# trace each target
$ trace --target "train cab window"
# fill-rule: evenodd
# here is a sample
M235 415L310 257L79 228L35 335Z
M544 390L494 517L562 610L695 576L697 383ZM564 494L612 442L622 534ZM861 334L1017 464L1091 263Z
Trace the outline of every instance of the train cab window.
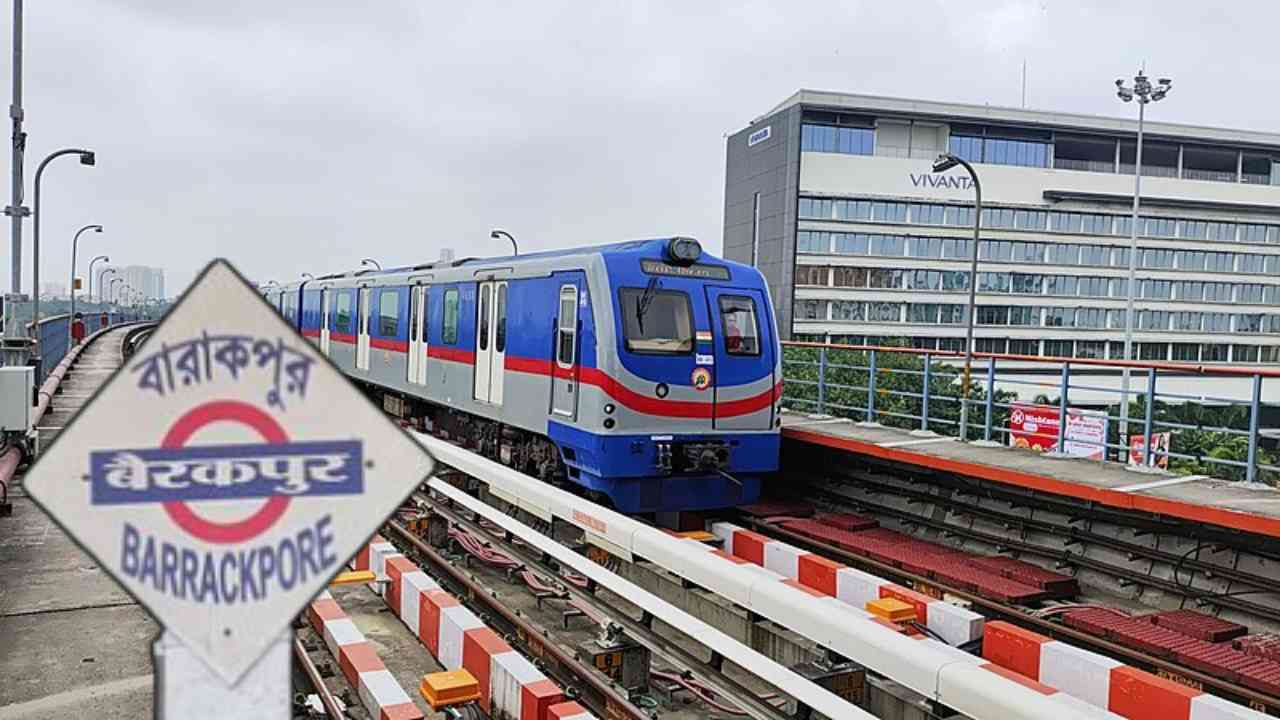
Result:
M726 295L719 298L723 334L726 352L731 355L744 355L757 356L761 353L758 321L753 300L744 296L730 296Z
M575 356L577 321L577 286L567 285L562 287L560 292L557 341L557 363L563 367L573 367Z
M337 292L336 305L336 331L343 334L351 334L351 310L352 300L350 291L344 291Z
M622 288L619 292L626 346L629 351L646 353L685 354L692 352L694 345L694 336L691 305L687 294L677 291L658 290L652 281L647 288Z
M449 344L456 344L458 340L458 330L459 298L457 289L449 289L444 292L444 307L442 331L442 342Z
M504 353L506 348L507 318L507 285L504 283L499 285L496 292L495 343L495 351L499 353Z
M379 294L379 321L378 325L380 337L396 337L398 326L399 294L397 290L382 290Z

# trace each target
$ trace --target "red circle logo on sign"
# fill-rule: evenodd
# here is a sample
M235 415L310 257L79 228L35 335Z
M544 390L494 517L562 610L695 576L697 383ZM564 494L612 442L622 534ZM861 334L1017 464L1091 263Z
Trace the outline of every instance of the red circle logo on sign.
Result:
M196 432L214 423L223 422L235 423L251 428L268 444L284 444L288 439L282 427L269 414L254 406L240 401L214 401L197 406L186 413L173 425L163 439L161 446L168 449L182 448ZM290 497L277 496L269 499L253 514L242 520L230 522L217 522L201 517L186 503L179 500L162 504L169 517L180 527L192 536L210 543L225 544L242 542L254 538L269 529L286 511L290 503Z

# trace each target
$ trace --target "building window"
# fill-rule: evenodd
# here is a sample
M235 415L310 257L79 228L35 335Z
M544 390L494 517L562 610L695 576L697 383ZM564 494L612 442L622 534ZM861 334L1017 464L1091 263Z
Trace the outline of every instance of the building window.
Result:
M820 266L796 265L795 285L816 286L827 286L828 268L825 266Z
M1012 273L1011 278L1011 289L1013 293L1020 294L1025 294L1038 295L1042 294L1044 282L1044 276L1037 274ZM1074 278L1070 278L1074 282Z
M839 233L833 235L834 249L835 253L849 255L859 255L864 256L868 254L870 235L859 233Z
M863 268L845 267L838 266L833 268L833 284L837 287L866 287L867 281L867 270Z
M1093 359L1105 359L1106 353L1106 341L1077 341L1075 348L1075 357Z
M941 225L945 224L945 213L946 207L938 204L916 204L912 206L911 221L916 224L935 225Z
M1143 343L1138 343L1138 355L1139 359L1144 360L1163 361L1168 359L1168 343L1153 343L1145 342Z
M806 253L830 253L830 233L810 231L798 231L797 236L797 252Z
M1206 332L1230 332L1230 314L1226 313L1203 313L1203 330Z
M1232 345L1231 362L1244 362L1255 363L1259 361L1259 347L1250 345Z
M1216 344L1202 344L1200 350L1200 362L1228 362L1229 346L1215 343Z
M1200 345L1191 343L1172 343L1172 360L1180 362L1199 362L1200 358Z
M801 150L809 152L821 152L860 155L872 155L874 150L874 130L866 128L836 127L808 124L802 124Z
M1009 324L1019 326L1041 326L1041 309L1037 307L1019 306L1013 306L1009 308Z
M802 320L823 320L827 319L827 306L826 301L816 300L799 300L796 302L795 313L796 318Z
M1037 356L1040 354L1039 349L1039 340L1017 339L1010 339L1008 345L1008 353L1014 355Z
M1265 272L1265 264L1266 256L1255 254L1238 254L1237 272L1246 273L1261 273Z
M1007 348L1007 340L1003 338L976 338L976 351L981 353L1004 354Z
M1006 306L980 306L977 308L976 323L980 325L1007 325L1009 322L1009 312L1010 308Z
M1066 358L1072 357L1073 353L1073 341L1069 340L1044 340L1044 355L1049 357Z
M871 302L867 304L867 320L873 322L901 322L901 307L898 303Z
M856 301L834 301L831 303L832 313L832 320L843 322L859 322L863 321L865 317L864 308L864 303Z
M1178 331L1199 332L1203 326L1203 314L1199 312L1177 312L1173 314L1173 329Z
M1105 329L1106 313L1105 309L1099 308L1080 308L1076 310L1075 326L1080 328L1099 329Z
M1047 307L1045 311L1044 325L1048 327L1073 327L1075 319L1075 310L1071 308L1061 307Z

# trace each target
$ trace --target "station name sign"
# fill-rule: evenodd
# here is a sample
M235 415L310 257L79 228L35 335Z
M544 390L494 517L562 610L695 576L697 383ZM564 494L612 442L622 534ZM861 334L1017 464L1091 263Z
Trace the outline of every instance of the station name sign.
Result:
M972 179L966 175L942 175L930 173L910 173L909 177L913 186L919 188L940 188L945 189L972 190Z
M680 265L674 265L655 260L641 260L642 271L648 274L703 279L730 280L730 273L727 267L700 264L695 264L686 266Z

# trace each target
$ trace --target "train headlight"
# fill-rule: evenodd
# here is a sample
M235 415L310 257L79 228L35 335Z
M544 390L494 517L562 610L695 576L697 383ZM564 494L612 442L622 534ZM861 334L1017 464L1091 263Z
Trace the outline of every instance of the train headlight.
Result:
M676 237L670 240L666 249L666 255L671 262L676 264L687 265L693 264L700 258L702 251L700 244L694 238Z
M615 411L615 407L613 403L609 403L604 405L603 410L606 414L611 414Z

